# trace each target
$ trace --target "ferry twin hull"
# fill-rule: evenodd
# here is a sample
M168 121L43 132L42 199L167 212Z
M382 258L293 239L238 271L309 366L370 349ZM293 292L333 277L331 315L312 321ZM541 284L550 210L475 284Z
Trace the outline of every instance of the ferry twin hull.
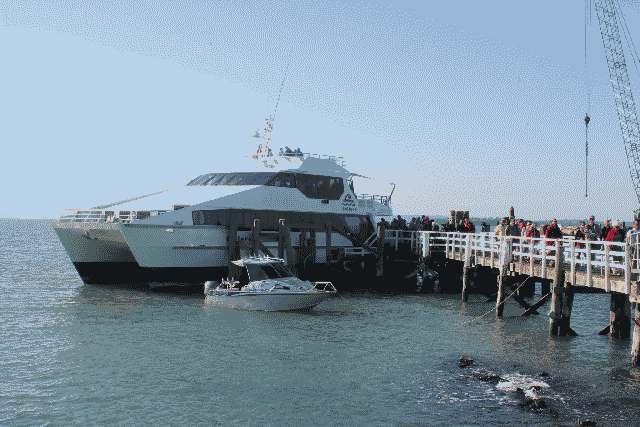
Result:
M121 233L118 224L110 223L69 223L55 223L53 227L70 259L83 281L89 284L116 284L139 283L152 281L199 282L212 278L222 277L226 271L224 267L210 264L197 267L151 268L141 267L136 260Z
M109 223L56 223L53 227L68 255L74 264L79 263L136 263L135 259L120 231L117 224Z
M127 284L157 282L171 282L187 284L200 284L207 280L217 280L226 276L228 263L226 244L226 231L221 227L203 226L173 227L165 226L143 227L132 225L127 226L128 241L137 249L138 262L120 230L121 225L110 223L56 223L53 227L83 282L89 284ZM320 269L325 274L329 273L324 245L324 236L318 236L315 269ZM346 239L336 233L332 238L334 242L347 243ZM292 235L292 243L297 246L297 236ZM272 252L278 250L273 242ZM320 273L318 279L327 279Z

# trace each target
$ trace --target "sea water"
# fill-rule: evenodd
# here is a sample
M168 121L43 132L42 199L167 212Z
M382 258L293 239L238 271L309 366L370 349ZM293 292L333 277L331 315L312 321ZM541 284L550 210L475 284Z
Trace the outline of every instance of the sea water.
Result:
M548 338L546 306L538 316L518 317L522 310L508 301L503 320L496 320L492 314L482 317L495 303L475 294L463 306L458 295L409 294L361 292L344 294L306 313L271 313L228 310L205 304L202 295L150 291L144 287L83 285L47 220L0 220L0 424L20 425L149 424L393 425L561 424L574 425L579 420L593 420L602 425L637 425L640 419L640 372L629 367L629 340L613 340L596 334L608 322L608 295L576 294L572 322L578 338ZM535 410L523 404L523 395L532 384L538 384L535 393L545 400L545 408ZM460 368L457 362L463 354L475 361L470 367ZM490 373L490 380L479 373Z

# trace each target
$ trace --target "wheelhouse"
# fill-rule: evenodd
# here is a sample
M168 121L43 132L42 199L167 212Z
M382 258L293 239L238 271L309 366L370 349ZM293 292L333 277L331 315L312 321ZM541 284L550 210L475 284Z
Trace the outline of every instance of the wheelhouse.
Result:
M335 177L323 175L292 172L293 171L284 171L280 172L251 172L229 173L211 173L202 175L190 181L187 185L192 186L209 186L232 185L259 186L268 186L290 188L296 188L308 198L327 200L339 200L344 192L344 181L342 177Z

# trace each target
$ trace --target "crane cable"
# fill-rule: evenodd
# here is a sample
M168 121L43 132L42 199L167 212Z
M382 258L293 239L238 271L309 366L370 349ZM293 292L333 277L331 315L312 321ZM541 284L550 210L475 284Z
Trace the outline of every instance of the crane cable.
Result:
M590 120L589 112L591 108L591 91L589 79L588 60L588 29L591 22L591 0L585 0L584 31L584 76L587 95L587 101L586 112L584 117L585 129L585 198L588 198L588 166L589 144L588 133Z

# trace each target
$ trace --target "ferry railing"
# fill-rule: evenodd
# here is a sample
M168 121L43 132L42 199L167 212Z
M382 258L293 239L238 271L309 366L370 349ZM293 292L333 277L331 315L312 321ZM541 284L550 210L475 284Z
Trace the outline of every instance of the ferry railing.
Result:
M389 206L390 202L391 199L386 195L364 194L356 194L356 199L361 200L369 200L377 202L382 204L386 206Z
M391 243L396 251L397 251L401 243L410 243L410 247L412 252L416 252L419 247L418 236L418 231L414 230L385 229L385 243ZM376 241L378 239L374 239L372 243Z
M330 160L334 162L341 167L345 167L346 163L342 156L338 156L322 154L311 153L298 151L282 151L278 153L278 157L284 158L288 160L305 160L309 158L316 158L321 159Z
M137 219L143 219L152 216L156 216L169 211L168 210L136 211L129 210L125 211L99 210L90 210L77 210L70 214L64 215L59 218L59 222L66 223L115 223L113 222L129 223Z
M624 242L577 240L570 236L559 239L533 238L518 236L497 236L493 233L474 233L417 231L417 240L424 257L440 252L448 259L464 261L472 258L476 263L480 262L486 266L498 268L507 264L516 263L521 273L547 278L551 269L555 268L556 242L560 242L559 247L562 251L562 267L575 280L576 274L580 272L581 282L585 286L592 287L597 278L606 291L610 291L613 281L624 281L624 292L629 293L631 282L635 280L640 272L640 233L630 233ZM391 238L403 240L392 233Z

